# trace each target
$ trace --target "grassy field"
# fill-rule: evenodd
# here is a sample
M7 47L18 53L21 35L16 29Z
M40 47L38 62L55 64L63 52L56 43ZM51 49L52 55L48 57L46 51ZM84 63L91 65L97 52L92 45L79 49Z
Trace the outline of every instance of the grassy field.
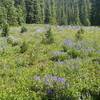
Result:
M81 27L75 26L51 26L51 30L50 32L52 36L51 37L46 34L48 30L49 26L50 25L37 25L34 24L30 25L25 25L23 26L27 29L26 32L21 32L21 27L10 27L9 36L7 37L0 37L0 100L99 100L100 98L100 28L98 27L82 27L82 30L85 32L79 36L79 38L76 37ZM50 43L46 42L50 39Z

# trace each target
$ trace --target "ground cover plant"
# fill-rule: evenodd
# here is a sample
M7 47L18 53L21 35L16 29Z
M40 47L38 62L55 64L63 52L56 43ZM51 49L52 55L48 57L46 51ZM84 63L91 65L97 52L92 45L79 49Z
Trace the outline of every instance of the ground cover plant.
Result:
M9 27L9 32L6 33L10 35L2 36L2 31L0 31L0 100L99 100L100 98L100 29L99 27L95 27L67 26L58 26L54 25L48 26L50 25L36 24L29 24L31 25L25 24L27 25L16 27ZM8 28L4 28L7 32Z

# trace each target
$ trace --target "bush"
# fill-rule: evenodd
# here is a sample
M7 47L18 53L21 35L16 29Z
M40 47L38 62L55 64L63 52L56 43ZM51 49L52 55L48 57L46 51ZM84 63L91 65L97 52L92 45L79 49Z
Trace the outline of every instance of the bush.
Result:
M100 58L96 58L92 59L93 64L94 63L96 63L100 64Z
M21 29L21 33L27 32L27 29L24 25Z
M45 36L42 40L43 43L46 44L50 44L54 43L54 39L53 35L52 30L50 27L47 32L46 31Z
M79 50L73 49L71 49L67 52L68 54L71 58L77 58L81 56L81 52Z
M38 55L38 50L34 48L30 51L29 52L29 64L32 65L37 61Z
M9 34L9 25L7 23L2 26L2 31L1 36L3 37L7 37Z
M84 33L84 31L81 27L80 31L79 29L75 36L76 40L79 41L77 40L82 40L83 37L82 36Z
M9 37L8 35L7 42L13 46L15 46L19 45L21 41L20 40L15 38L16 37L10 36Z
M26 42L24 41L20 47L20 53L22 53L26 52L28 47L27 46Z
M32 84L32 86L30 88L31 91L33 91L37 92L41 95L42 99L43 100L61 100L62 97L64 99L62 100L67 100L64 98L67 98L66 93L64 96L64 94L66 90L66 87L67 89L69 84L64 77L60 77L55 75L50 74L46 74L48 75L45 75L42 77L38 75L35 75L34 78L34 84Z

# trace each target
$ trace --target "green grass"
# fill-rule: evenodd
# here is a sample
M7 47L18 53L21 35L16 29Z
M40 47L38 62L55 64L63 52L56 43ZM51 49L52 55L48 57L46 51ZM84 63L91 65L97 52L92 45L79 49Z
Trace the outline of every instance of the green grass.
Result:
M75 51L72 51L72 48L68 49L68 52L65 52L66 56L65 58L65 55L53 55L52 52L60 51L63 52L63 44L64 40L68 39L72 39L75 43L75 35L78 31L75 29L64 29L60 30L55 26L51 26L54 39L54 43L50 44L45 44L41 43L43 37L48 28L47 25L41 25L34 24L30 25L24 25L27 29L28 31L24 33L20 33L21 29L21 27L11 27L10 30L9 35L13 37L14 41L18 40L19 43L13 47L12 43L5 42L3 37L0 37L0 48L4 48L5 49L0 49L0 100L62 100L79 100L80 96L84 98L80 100L99 100L100 94L100 28L92 27L87 27L89 28L83 27L83 28L85 32L83 35L83 41L87 41L87 45L95 49L95 51L90 54L86 54L86 52L80 52L80 57L79 54L77 58L72 58L73 54L77 55ZM62 88L62 83L53 83L53 87L48 85L43 81L46 75L51 75L66 79L67 85L64 89L60 89L61 86ZM27 48L27 49L24 53L20 53L21 46L23 42L26 42ZM59 61L55 61L51 60L52 55L53 57L57 56ZM39 81L35 80L33 76L38 76L42 79ZM51 94L46 93L48 90L52 90L55 92ZM64 59L61 62L60 59ZM62 62L63 64L58 64ZM95 52L99 51L99 53Z

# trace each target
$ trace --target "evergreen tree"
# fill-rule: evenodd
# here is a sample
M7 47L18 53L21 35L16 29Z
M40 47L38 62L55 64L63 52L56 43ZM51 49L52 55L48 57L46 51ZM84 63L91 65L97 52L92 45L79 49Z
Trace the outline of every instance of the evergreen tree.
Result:
M4 23L2 27L2 31L1 36L3 37L7 37L9 34L9 27L8 23Z
M56 24L56 9L55 0L51 0L51 16L50 23L52 24Z
M0 28L1 28L4 22L7 21L7 13L5 7L0 7Z
M65 3L64 0L58 0L57 3L57 16L58 24L60 25L65 24L65 17L64 4ZM62 5L62 6L61 7L61 5Z
M52 0L45 0L45 23L50 23L51 15L51 8L50 1Z
M80 25L80 19L79 12L79 8L78 1L74 0L74 21L75 25Z
M100 25L100 0L92 0L92 13L91 16L92 14L91 19L92 17L91 22L93 25Z
M41 23L56 24L56 23L60 25L92 25L100 25L100 0L0 0L0 25L5 22L6 20L9 25L20 25L25 22L28 23Z
M21 24L26 22L26 12L25 1L23 0L15 0L15 7L17 8L16 12L17 10L17 16L18 24L21 25Z
M33 0L25 0L26 10L26 15L27 13L26 18L26 23L33 23L34 21L33 22L34 17L33 14L34 16L33 9Z
M45 17L45 13L44 8L45 4L44 0L39 0L39 13L40 19L40 23L44 23Z
M89 12L88 14L87 3L86 1L88 0L80 0L80 19L82 24L85 25L90 25Z
M50 44L54 43L54 39L51 27L49 27L49 28L45 34L45 36L42 40L42 43L46 44Z
M29 23L39 23L40 21L40 16L41 18L40 14L40 10L41 12L40 7L38 3L38 0L26 0L26 7L27 13L26 22Z
M5 7L7 14L7 22L11 25L16 25L18 23L17 20L17 16L16 9L14 5L14 0L2 0L0 1L3 7Z

